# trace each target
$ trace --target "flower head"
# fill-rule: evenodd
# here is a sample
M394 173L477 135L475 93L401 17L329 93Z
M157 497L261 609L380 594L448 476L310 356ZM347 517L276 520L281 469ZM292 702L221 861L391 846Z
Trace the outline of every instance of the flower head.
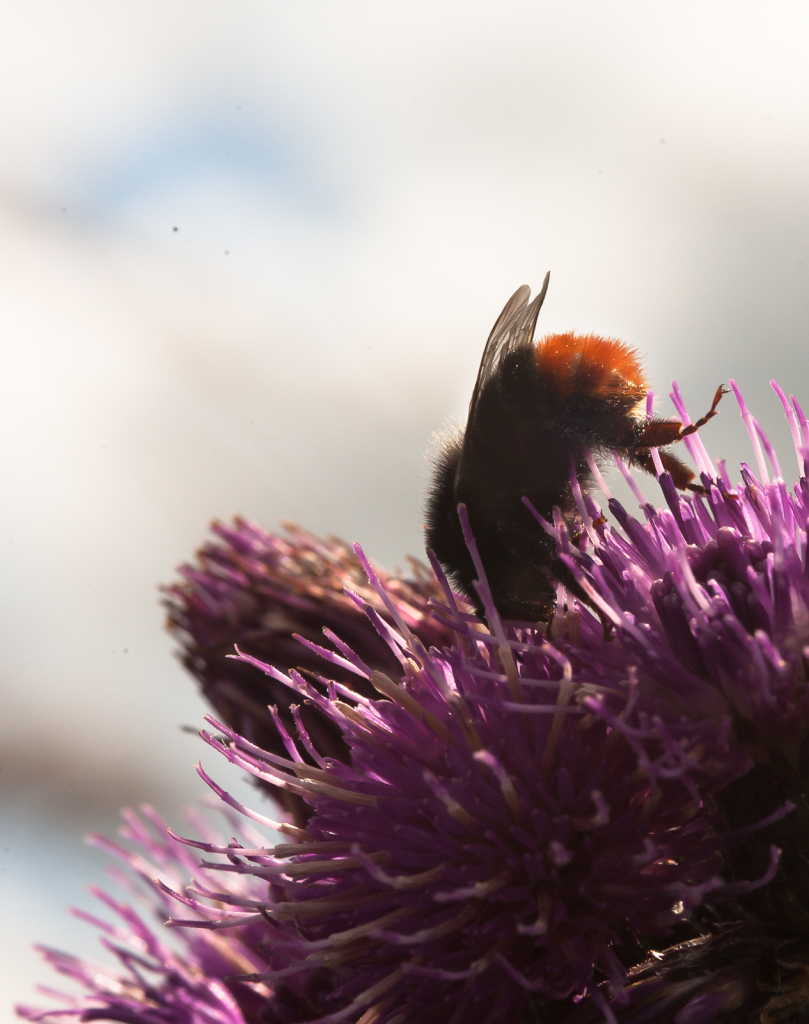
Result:
M269 751L284 752L268 705L275 705L286 730L295 730L288 708L291 696L287 688L230 657L236 646L278 667L321 673L325 665L314 647L301 645L298 636L317 646L325 635L348 645L368 665L386 672L397 672L397 660L363 611L363 602L390 623L389 613L369 583L351 547L335 537L321 539L289 523L286 536L278 536L238 516L231 525L213 523L214 540L207 542L197 554L197 564L180 567L181 581L164 589L169 628L181 644L181 661L197 680L206 699L233 729ZM400 616L429 643L450 642L448 629L430 615L429 602L441 593L429 570L412 559L413 579L397 578L375 568ZM308 732L321 752L337 758L346 754L340 731L314 708L300 710ZM301 823L308 812L299 797L270 788ZM330 677L343 682L352 674L339 664L331 664ZM355 683L366 696L375 692L361 681Z
M50 1022L65 1018L114 1020L136 1024L249 1024L275 994L270 986L237 980L232 976L266 967L268 957L259 950L265 930L251 926L233 928L225 941L215 932L190 928L180 933L180 949L157 936L173 901L154 882L156 875L176 885L205 884L208 875L183 846L167 838L167 825L151 807L145 806L140 817L128 810L122 812L125 823L120 835L135 849L96 835L87 838L108 852L124 867L110 871L115 882L130 892L159 923L157 929L131 906L94 887L93 892L106 909L120 920L115 926L84 911L74 910L74 915L100 929L103 947L119 961L118 969L95 964L44 946L39 949L54 969L85 989L85 996L71 996L43 988L42 993L59 999L63 1006L50 1010L28 1006L16 1008L21 1017L37 1022ZM231 887L234 898L260 895L261 885L247 876L235 879ZM200 815L193 815L193 825L210 841L223 842ZM243 840L251 834L249 828L240 830Z
M717 473L697 434L689 439L692 454L702 473L704 492L686 498L676 492L667 473L659 477L667 508L658 510L643 502L644 524L632 518L613 498L607 504L621 531L600 525L592 553L569 543L562 530L556 531L569 565L602 612L616 625L616 637L607 655L580 667L582 678L599 678L606 660L635 664L640 675L663 685L662 700L689 687L690 715L709 716L730 714L737 743L748 751L753 767L742 780L723 789L717 800L723 829L747 828L786 805L796 809L750 842L726 851L727 877L750 877L767 863L771 842L783 849L781 869L771 886L741 899L743 907L778 926L804 932L809 926L809 880L803 854L809 847L809 806L806 801L809 707L806 683L809 648L809 584L808 573L809 491L804 469L809 453L809 428L796 400L792 407L776 385L791 427L802 476L791 492L786 486L773 448L747 409L736 385L731 381L753 444L759 475L743 463L740 482L733 486L723 465ZM584 644L590 652L598 640L591 620L583 620ZM768 472L764 451L771 462L773 476Z
M182 861L194 883L163 877L160 891L187 909L170 922L184 933L249 951L240 968L224 976L222 966L200 967L206 979L225 987L246 1019L284 1020L286 991L310 996L296 1019L375 1024L543 1020L673 1021L677 1024L785 1020L805 1004L809 910L806 668L809 655L809 486L804 475L791 493L782 481L774 452L736 392L758 459L758 476L744 465L740 485L713 467L698 436L686 438L705 491L684 498L658 466L665 508L656 509L640 498L643 520L633 518L604 489L613 526L573 480L582 534L572 539L561 519L542 523L598 617L559 593L559 614L549 630L499 620L466 522L466 541L477 570L485 622L466 612L441 576L403 597L398 584L380 577L360 551L324 554L333 578L362 570L370 583L346 600L295 568L317 541L309 538L281 557L283 543L240 524L173 600L173 621L195 638L208 631L212 651L246 621L253 641L277 612L312 626L339 619L326 647L304 635L298 656L286 654L288 630L271 636L268 665L256 645L208 675L211 659L192 664L223 707L246 707L247 684L217 691L226 671L261 672L254 699L273 701L266 720L240 711L252 732L242 736L227 715L202 737L228 761L308 808L294 823L273 823L244 807L199 768L201 776L226 805L286 835L283 844L253 836L231 840L175 839L206 854L202 870ZM803 474L809 454L809 430L798 405L783 397ZM167 968L157 991L173 993ZM650 950L667 946L668 952L649 961ZM202 956L187 938L195 966Z
M203 735L234 764L267 782L297 793L315 809L288 860L269 851L229 849L225 871L251 873L270 882L271 898L251 905L256 918L301 921L307 957L290 971L317 963L340 970L329 1021L350 1020L463 1020L473 1007L491 1021L519 1019L531 1002L565 999L586 989L601 999L593 979L607 977L614 992L621 993L625 970L615 950L632 950L638 934L665 939L711 894L713 901L755 885L746 881L729 887L721 880L722 859L711 813L698 814L700 801L749 767L744 751L734 749L728 721L702 721L648 711L634 672L610 673L597 682L578 683L570 659L545 642L538 630L503 628L483 587L491 632L459 611L448 591L446 608L460 640L454 647L428 651L388 604L400 631L381 627L401 665L399 682L341 654L324 655L366 679L387 699L370 700L337 683L325 694L293 670L288 676L247 656L242 657L314 705L340 729L351 756L345 762L321 757L298 719L298 740L286 735L287 757L264 751L215 721L222 739ZM193 899L190 906L211 916L211 927L226 925L215 909ZM227 906L227 891L197 891ZM385 590L364 563L382 601ZM305 749L319 765L313 769L302 758ZM774 858L760 883L769 880L777 864ZM207 844L208 852L221 855L227 851ZM229 798L202 772L221 797Z

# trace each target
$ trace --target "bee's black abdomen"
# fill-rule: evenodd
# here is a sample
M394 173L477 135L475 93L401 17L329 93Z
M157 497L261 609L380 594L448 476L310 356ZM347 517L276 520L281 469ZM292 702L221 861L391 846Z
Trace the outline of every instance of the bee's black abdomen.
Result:
M484 611L474 584L478 575L464 541L457 510L459 503L464 504L497 612L505 618L534 622L551 618L555 596L555 582L551 579L556 546L524 505L521 498L526 495L543 515L550 518L554 504L569 505L569 456L544 427L547 417L531 350L511 353L479 395L474 417L470 419L465 435L453 438L438 454L427 509L427 542L449 575L451 582L470 600L480 615Z
M426 514L426 544L434 553L447 572L451 582L480 609L473 582L476 577L474 565L465 543L457 510L458 499L456 489L457 474L462 452L462 437L455 436L437 452L433 483L428 496Z

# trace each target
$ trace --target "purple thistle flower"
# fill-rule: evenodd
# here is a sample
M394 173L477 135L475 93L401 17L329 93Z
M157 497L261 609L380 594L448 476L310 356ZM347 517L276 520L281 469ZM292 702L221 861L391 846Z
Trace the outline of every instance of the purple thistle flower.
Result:
M685 684L708 684L711 699L720 698L756 766L737 787L728 787L721 799L735 826L753 822L774 810L775 789L781 789L781 801L792 800L806 806L802 794L809 712L806 688L809 639L809 593L807 543L809 527L809 485L804 474L791 492L786 488L772 446L747 410L736 384L732 382L757 455L759 476L743 463L741 484L733 488L723 468L717 475L697 436L690 439L706 492L689 498L675 492L666 473L659 480L669 509L657 511L644 504L645 528L610 498L608 506L622 528L622 535L601 525L596 559L558 535L577 578L595 594L602 611L619 627L609 655L660 677L669 671L669 658ZM774 383L791 423L801 472L809 453L809 430L799 405L792 399L794 410ZM782 820L777 830L794 838L799 849L809 849L804 809ZM582 645L591 648L597 639L590 621L582 623L591 635ZM787 877L791 854L785 848L781 877ZM770 480L761 446L768 452L775 476ZM809 912L809 891L801 891L800 902ZM699 712L709 712L694 689Z
M714 915L715 936L695 950L689 947L670 952L663 965L653 964L635 985L622 1020L674 1020L692 1023L745 1020L756 1010L781 1000L789 1007L809 1006L809 869L809 807L806 799L809 711L806 688L809 647L809 556L808 552L809 496L805 467L809 452L809 429L800 406L773 382L791 428L801 477L791 492L786 488L774 450L731 381L753 445L758 474L743 464L740 483L734 488L722 464L716 472L698 436L688 439L706 491L689 499L677 493L666 473L658 477L668 508L656 510L642 502L644 526L610 498L607 505L623 530L619 533L600 525L593 554L569 543L562 530L554 529L572 570L617 629L606 660L631 661L652 677L679 672L684 683L706 682L731 716L737 748L743 745L752 760L751 770L715 795L717 826L724 832L749 829L781 810L792 810L747 840L724 850L726 879L755 877L768 863L771 843L783 850L779 872L768 886L737 894L734 906ZM591 650L599 638L592 622L582 619L582 647ZM603 674L603 659L594 659L589 668L581 664L582 679ZM695 711L708 713L695 690ZM692 987L693 1003L683 996Z
M130 906L94 887L91 891L121 922L115 926L82 910L71 911L76 917L96 926L102 934L102 946L120 962L117 969L91 963L47 947L39 947L46 960L58 972L84 988L86 996L73 996L42 987L40 993L59 999L61 1007L51 1010L21 1005L16 1012L25 1019L50 1023L65 1018L113 1020L136 1024L250 1024L277 995L270 985L236 980L234 975L266 968L269 956L260 947L267 936L265 927L235 926L224 941L216 932L188 929L180 934L180 951L159 938L151 925ZM94 834L87 840L112 854L124 867L109 870L113 880L146 906L162 927L173 901L153 882L156 876L175 886L210 884L210 874L201 869L185 847L167 838L167 825L151 807L142 807L142 819L128 809L122 812L125 824L120 833L136 850ZM256 880L246 876L233 880L232 898L260 897L264 887ZM224 842L198 813L189 817L196 830L210 842ZM249 826L239 828L243 841L257 841ZM287 936L287 942L294 943L294 936Z
M715 837L716 821L699 804L749 767L747 756L733 740L729 720L694 720L678 709L664 720L659 711L678 698L645 697L633 671L604 672L600 681L578 682L570 659L545 642L537 629L503 628L484 583L480 591L492 632L458 610L448 589L445 610L460 637L457 646L428 652L387 601L400 632L387 627L371 607L366 610L401 661L401 683L365 665L347 650L322 655L370 682L387 700L370 700L337 683L326 696L294 670L287 675L250 657L241 657L319 708L341 730L351 758L346 762L320 757L298 718L298 742L286 734L287 758L263 750L211 719L224 738L203 737L235 764L264 781L295 792L315 808L292 862L256 851L232 852L220 871L254 874L270 882L271 897L251 905L256 919L300 920L308 954L300 969L315 963L347 972L332 994L335 1007L323 1020L462 1021L473 1010L490 1021L519 1019L531 1004L564 999L584 990L603 1003L594 979L606 976L614 994L621 995L625 970L616 950L636 957L636 935L665 938L710 896L713 902L765 884L776 871L775 855L757 882L723 882L721 850L747 833ZM196 894L228 905L227 891L196 888ZM199 913L207 912L203 901L175 894ZM382 601L386 593L356 548ZM228 926L211 908L211 928ZM319 767L307 766L301 750L307 750ZM230 799L199 770L220 796Z
M316 652L300 644L295 636L319 643L324 633L339 636L368 666L393 674L399 666L388 646L363 613L361 598L390 623L390 615L369 582L351 547L335 537L320 539L289 523L286 537L274 535L238 516L231 525L213 523L214 540L205 544L197 554L197 564L180 567L181 581L164 589L169 628L181 644L181 661L198 682L205 697L229 726L263 748L278 753L285 752L268 705L275 705L286 730L295 730L289 710L290 691L231 658L235 645L283 670L294 668L320 674L325 666ZM412 559L413 580L404 580L375 569L403 620L429 644L451 642L450 631L430 615L429 601L442 595L433 576L424 566ZM299 712L314 743L323 754L342 759L347 755L340 731L314 708L306 707ZM302 825L309 810L299 797L268 787ZM331 665L331 678L344 682L352 675L341 665ZM361 681L355 684L368 697L373 689Z
M640 499L644 522L631 517L602 487L618 529L607 524L593 497L571 479L582 531L574 540L561 519L541 525L613 635L605 639L602 622L559 592L559 614L549 630L499 620L463 514L487 625L465 611L440 576L443 597L417 625L407 619L399 594L354 550L373 588L350 598L388 648L386 668L369 656L371 628L347 619L364 640L356 645L330 631L334 651L303 637L303 654L265 665L251 650L233 663L262 671L277 738L264 745L217 720L203 738L231 763L308 806L298 823L277 826L291 841L178 839L214 858L186 871L195 881L161 880L162 893L187 909L172 925L249 949L254 967L236 971L202 966L204 978L226 986L247 1022L254 1011L238 1000L266 985L261 1020L284 1020L285 990L312 997L295 1019L362 1024L461 1024L473 1015L485 1022L544 1020L670 1021L674 1024L791 1020L806 1003L809 885L806 786L806 667L809 654L809 486L804 475L791 493L784 484L772 448L735 390L757 454L758 478L744 465L739 487L713 467L697 434L685 440L700 471L705 493L683 498L659 466L666 509L655 509ZM223 605L211 601L210 628L262 572L230 582L231 554L222 555ZM809 429L798 405L779 393L791 424L802 475L809 452ZM261 821L201 771L202 778L229 807ZM315 623L336 612L323 595L309 607ZM323 659L321 671L298 672L308 651ZM310 706L316 734L296 700ZM158 990L172 993L168 967ZM668 945L669 951L648 962L651 949ZM339 744L320 747L320 736L338 737ZM194 598L213 593L208 579ZM187 937L194 965L203 960Z

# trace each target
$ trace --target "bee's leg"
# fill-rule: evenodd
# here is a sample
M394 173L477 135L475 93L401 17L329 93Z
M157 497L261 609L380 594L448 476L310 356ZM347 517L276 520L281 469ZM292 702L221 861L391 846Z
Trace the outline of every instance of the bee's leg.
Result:
M665 449L659 449L658 453L663 467L671 476L676 487L681 490L689 490L704 494L705 489L701 485L692 483L695 477L695 473L675 455ZM628 452L628 458L631 465L635 465L651 475L656 475L656 470L649 449L641 449Z
M606 642L610 642L614 637L613 628L613 624L603 612L599 608L594 608L601 622L603 639Z
M709 412L693 423L683 428L680 434L681 438L687 436L696 432L717 414L717 407L723 395L729 392L727 388L720 384L716 392Z
M723 395L729 392L721 384L716 391L709 411L695 422L686 426L679 421L655 419L638 426L636 435L632 444L628 446L627 453L630 463L655 476L655 470L649 449L657 447L663 468L669 472L676 487L681 490L688 490L698 493L705 493L705 489L702 485L693 483L695 475L678 457L665 450L662 446L679 441L695 433L717 414L717 407Z
M631 441L627 443L627 448L657 448L674 443L696 432L717 414L717 406L722 397L728 391L721 385L716 392L709 412L695 422L686 426L677 420L653 419L649 422L637 424Z
M554 557L551 561L550 568L553 575L565 588L583 604L592 609L598 617L602 625L604 641L610 641L613 637L613 624L598 605L594 603L586 592L577 581L568 566L559 557Z

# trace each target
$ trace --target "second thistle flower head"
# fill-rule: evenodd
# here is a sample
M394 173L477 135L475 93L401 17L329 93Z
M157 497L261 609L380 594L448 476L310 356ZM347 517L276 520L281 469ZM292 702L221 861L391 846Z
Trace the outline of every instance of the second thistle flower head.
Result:
M286 729L295 730L289 707L293 695L286 687L231 658L235 646L280 668L321 673L325 665L316 651L302 645L297 638L317 642L335 636L348 645L372 668L396 673L398 662L362 609L367 606L390 622L387 609L370 584L351 546L335 537L319 538L290 523L285 536L273 534L238 516L231 524L213 523L213 537L198 551L196 563L180 568L181 580L164 590L169 628L181 645L181 659L218 715L243 736L269 750L284 752L268 705L274 705ZM404 579L376 570L403 620L429 644L451 642L451 632L430 614L429 599L440 596L440 590L427 568L413 561L413 579ZM322 754L342 758L347 754L339 730L315 708L305 707L300 711L309 734ZM305 804L294 794L269 787L301 824L309 812ZM330 665L330 678L343 682L353 675L340 664ZM371 696L374 688L353 676L360 692Z
M806 657L809 652L809 586L808 579L809 488L805 468L809 452L809 427L797 401L791 405L775 383L792 431L802 477L791 491L784 482L774 449L747 409L735 382L731 382L756 455L757 473L743 463L740 483L734 487L722 463L717 471L698 436L689 439L705 490L687 498L677 493L668 474L659 477L667 508L655 509L641 499L645 524L633 518L611 497L607 504L621 531L602 525L592 531L594 544L571 545L564 531L553 528L566 564L598 608L616 627L616 642L604 646L589 668L582 664L582 678L598 678L607 662L635 663L640 674L666 684L659 692L661 699L687 694L691 713L708 717L718 711L731 715L736 742L747 750L754 766L743 782L723 790L718 806L727 828L749 827L788 803L796 809L765 835L784 849L784 857L777 881L743 903L775 924L805 931L809 926L809 876L803 866L803 851L809 848L809 808L806 803L809 712ZM730 873L743 878L764 865L770 852L762 840L729 851ZM588 649L598 647L599 638L590 621L583 622ZM594 522L600 522L600 510L588 500Z

